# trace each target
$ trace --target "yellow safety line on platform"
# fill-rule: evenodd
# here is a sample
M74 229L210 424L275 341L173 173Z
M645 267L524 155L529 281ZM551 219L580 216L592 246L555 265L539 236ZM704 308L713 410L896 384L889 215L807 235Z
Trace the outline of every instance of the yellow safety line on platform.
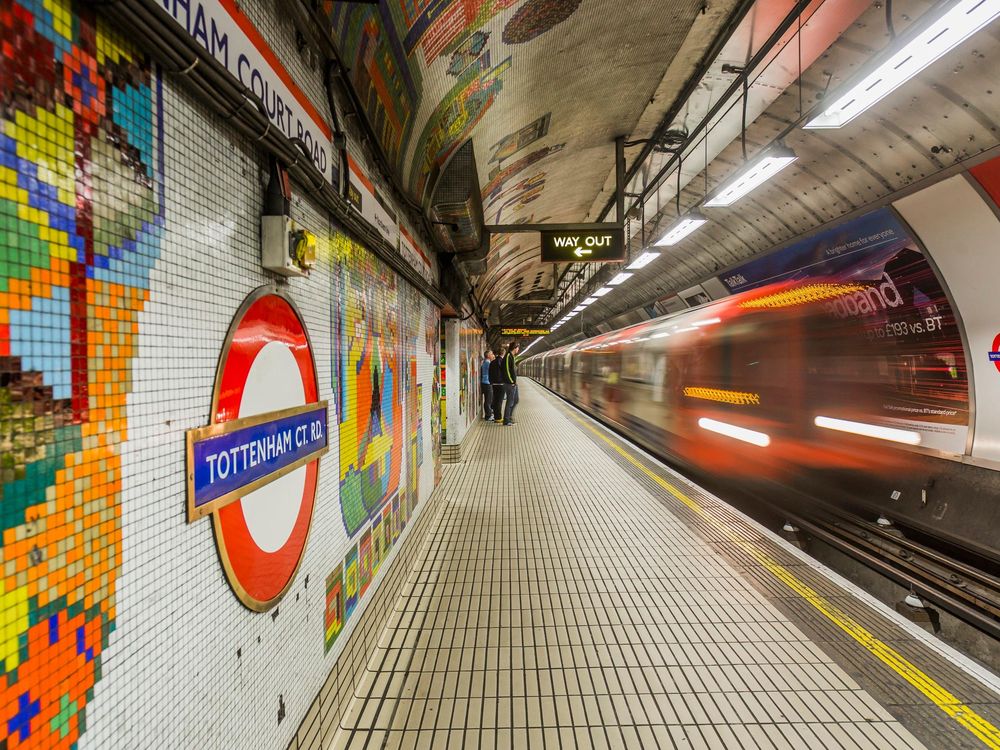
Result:
M624 458L736 544L770 572L774 577L800 596L817 610L929 699L940 709L968 730L993 750L1000 750L1000 730L965 704L894 649L874 636L869 631L822 596L754 544L737 535L725 524L711 516L697 503L643 464L604 434L580 418L573 418L605 442Z

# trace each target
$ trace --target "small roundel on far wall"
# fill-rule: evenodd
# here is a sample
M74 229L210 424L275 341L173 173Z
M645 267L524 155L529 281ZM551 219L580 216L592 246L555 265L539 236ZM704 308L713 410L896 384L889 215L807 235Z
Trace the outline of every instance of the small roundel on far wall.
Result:
M525 43L539 36L569 18L580 5L581 0L530 0L521 6L506 25L502 35L503 42L507 44L520 44Z

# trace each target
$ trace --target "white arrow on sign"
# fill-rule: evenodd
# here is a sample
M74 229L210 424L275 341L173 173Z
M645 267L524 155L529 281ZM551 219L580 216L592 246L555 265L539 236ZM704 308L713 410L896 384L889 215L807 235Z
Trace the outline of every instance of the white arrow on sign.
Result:
M588 249L578 248L574 252L575 256L579 258L583 258L583 255L588 255L592 254L592 250Z

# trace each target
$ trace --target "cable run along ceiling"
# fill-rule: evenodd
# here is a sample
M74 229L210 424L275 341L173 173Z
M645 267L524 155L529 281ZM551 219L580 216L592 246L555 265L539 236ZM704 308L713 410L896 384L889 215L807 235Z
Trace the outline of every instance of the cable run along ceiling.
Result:
M322 12L385 154L412 198L426 206L438 178L454 154L469 141L473 144L486 224L585 221L590 208L602 194L606 177L613 169L615 136L647 136L661 119L736 6L738 0L720 0L705 11L703 0L622 3L614 0L382 0L376 5L336 2L323 3ZM539 262L537 234L519 233L493 236L485 270L474 279L477 296L485 308L496 302L505 322L518 322L539 309L519 306L520 300L548 298L559 269Z

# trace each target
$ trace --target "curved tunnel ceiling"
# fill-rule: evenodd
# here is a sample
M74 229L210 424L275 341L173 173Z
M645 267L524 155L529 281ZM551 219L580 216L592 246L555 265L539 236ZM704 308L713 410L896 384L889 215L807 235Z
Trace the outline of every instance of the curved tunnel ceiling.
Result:
M676 293L701 282L738 263L881 200L1000 145L1000 89L996 74L1000 61L1000 22L995 22L921 72L843 129L811 132L800 128L798 83L777 91L752 119L747 130L747 149L751 157L791 127L783 143L795 151L798 161L733 206L701 210L710 221L676 246L661 249L664 253L623 287L604 297L544 343L549 347L611 318L614 326L647 318L641 307L666 302ZM803 106L806 114L828 90L832 94L890 44L882 3L867 6L805 72L802 81ZM661 211L648 212L643 232L647 246L676 220L674 174L670 174L657 193ZM739 138L727 137L708 165L707 189L710 193L743 163ZM699 205L706 192L704 158L692 158L693 167L682 172L681 213ZM896 0L893 7L897 35L928 11L936 12L936 4L927 0ZM692 127L707 109L694 95L687 117L679 117L672 127ZM699 94L710 97L710 86L701 86Z
M459 147L473 141L486 223L581 222L601 194L614 161L614 138L652 132L697 66L703 53L732 14L740 0L720 0L705 6L704 0L679 0L623 3L616 0L382 0L377 4L323 3L324 13L356 90L383 149L413 199L426 203L438 174ZM539 263L536 234L495 235L484 274L475 280L480 303L544 297L554 285L554 267Z

